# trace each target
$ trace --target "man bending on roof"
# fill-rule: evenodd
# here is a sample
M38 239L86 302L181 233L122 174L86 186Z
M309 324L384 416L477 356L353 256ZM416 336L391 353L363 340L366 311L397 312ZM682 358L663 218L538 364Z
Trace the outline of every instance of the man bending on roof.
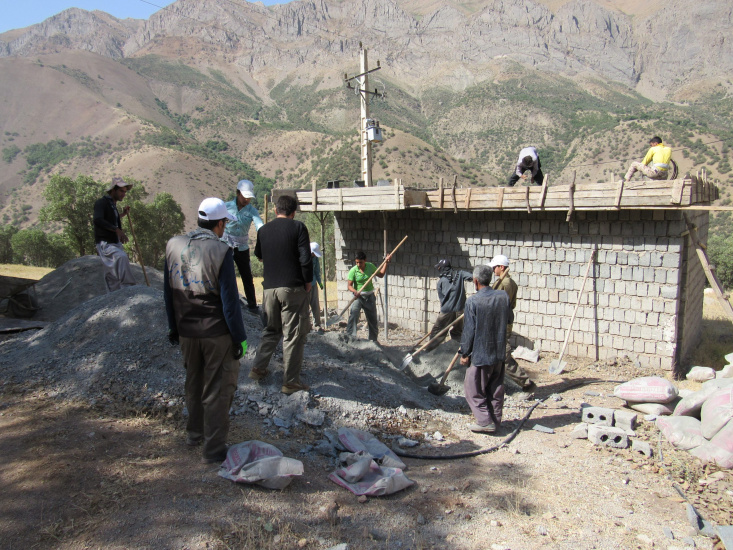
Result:
M518 182L520 178L524 178L523 174L526 170L530 170L532 175L532 182L537 185L541 185L543 181L544 176L541 169L541 164L537 150L534 146L524 148L520 151L515 171L509 179L508 185L513 186Z

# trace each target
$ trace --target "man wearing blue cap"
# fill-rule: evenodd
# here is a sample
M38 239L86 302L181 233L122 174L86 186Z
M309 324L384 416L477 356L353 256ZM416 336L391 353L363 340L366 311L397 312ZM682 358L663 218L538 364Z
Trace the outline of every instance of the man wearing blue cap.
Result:
M251 204L251 200L255 198L253 182L245 179L238 182L236 199L225 203L228 211L234 219L227 222L223 239L233 250L233 259L240 273L249 312L255 313L259 312L250 263L249 238L249 229L253 221L257 232L264 224L255 206Z

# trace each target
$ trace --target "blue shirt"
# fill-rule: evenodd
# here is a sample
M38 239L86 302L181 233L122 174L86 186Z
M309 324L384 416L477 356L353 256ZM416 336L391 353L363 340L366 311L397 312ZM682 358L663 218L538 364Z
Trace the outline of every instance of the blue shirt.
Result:
M225 229L225 233L222 239L225 242L232 248L236 248L243 251L249 249L249 230L252 222L254 222L257 232L264 224L257 210L251 203L239 209L237 205L236 199L225 203L228 212L237 218L235 221L228 221Z

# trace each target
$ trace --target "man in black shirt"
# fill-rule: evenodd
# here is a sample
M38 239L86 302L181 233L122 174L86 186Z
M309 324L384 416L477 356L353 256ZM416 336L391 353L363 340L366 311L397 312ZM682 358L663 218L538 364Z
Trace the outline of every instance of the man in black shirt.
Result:
M306 337L310 330L309 308L309 294L313 277L313 270L308 230L302 222L294 220L297 204L296 198L284 195L276 201L276 218L259 229L254 255L263 262L263 306L266 324L249 377L255 380L261 380L267 376L270 359L279 341L283 337L283 381L281 391L287 395L309 388L299 380Z
M136 283L130 267L129 259L122 246L128 239L125 233L122 229L121 218L129 214L130 206L125 206L121 214L117 210L116 203L124 199L127 192L132 186L124 181L121 177L115 177L106 190L107 194L95 202L93 219L96 248L104 266L104 277L108 292L119 290L121 287L135 285Z

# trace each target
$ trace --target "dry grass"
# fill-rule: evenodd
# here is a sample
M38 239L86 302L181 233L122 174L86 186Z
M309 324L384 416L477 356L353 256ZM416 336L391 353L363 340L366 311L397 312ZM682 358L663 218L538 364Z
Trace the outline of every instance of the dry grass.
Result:
M327 297L330 307L335 307L337 298L337 283L334 281L329 281L326 283ZM262 304L263 294L263 289L262 287L263 277L255 277L253 278L255 290L257 296L258 304ZM237 283L240 294L244 295L244 290L240 277L237 278ZM322 292L319 288L319 301L322 301Z
M35 279L40 279L55 269L52 268L35 267L13 264L0 264L0 276L8 276Z

